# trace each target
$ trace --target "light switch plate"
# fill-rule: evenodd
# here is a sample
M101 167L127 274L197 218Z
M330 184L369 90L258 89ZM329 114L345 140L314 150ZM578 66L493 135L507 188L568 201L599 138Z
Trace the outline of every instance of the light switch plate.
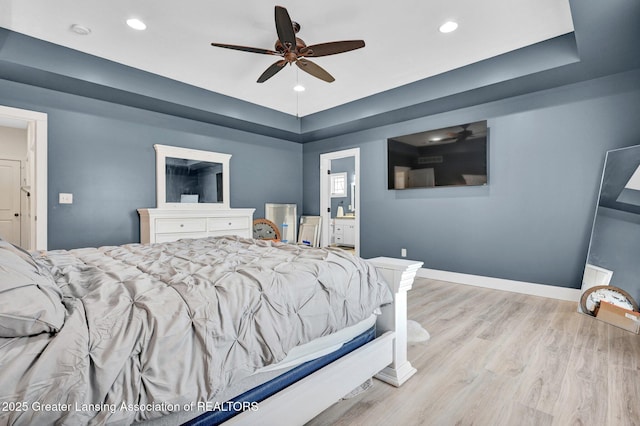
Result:
M69 193L59 193L59 204L72 204L73 202L73 194Z

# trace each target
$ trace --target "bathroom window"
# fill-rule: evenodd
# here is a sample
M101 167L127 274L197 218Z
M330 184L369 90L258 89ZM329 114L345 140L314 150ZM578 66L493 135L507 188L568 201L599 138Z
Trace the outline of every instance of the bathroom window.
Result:
M330 175L331 181L331 197L347 197L347 175L346 171L341 173L333 173Z

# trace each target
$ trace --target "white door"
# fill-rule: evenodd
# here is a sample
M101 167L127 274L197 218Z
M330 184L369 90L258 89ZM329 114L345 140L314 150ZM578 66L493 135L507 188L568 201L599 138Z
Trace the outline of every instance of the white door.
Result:
M47 236L47 225L48 221L47 202L47 174L48 118L48 114L0 105L0 120L5 128L7 125L27 129L27 138L26 143L28 147L27 157L28 165L25 164L25 175L21 177L23 184L27 186L30 194L28 207L24 211L27 216L19 219L27 220L30 229L27 236L21 235L29 243L22 247L28 250L44 250L48 249Z
M16 245L20 245L20 161L14 160L6 160L2 159L0 162L0 237Z

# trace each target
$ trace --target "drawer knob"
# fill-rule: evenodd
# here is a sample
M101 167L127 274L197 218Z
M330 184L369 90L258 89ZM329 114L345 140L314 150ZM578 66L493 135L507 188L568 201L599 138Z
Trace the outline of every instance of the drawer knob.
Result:
M180 224L181 229L183 226L184 228L184 224Z
M227 224L230 226L233 224L230 222Z

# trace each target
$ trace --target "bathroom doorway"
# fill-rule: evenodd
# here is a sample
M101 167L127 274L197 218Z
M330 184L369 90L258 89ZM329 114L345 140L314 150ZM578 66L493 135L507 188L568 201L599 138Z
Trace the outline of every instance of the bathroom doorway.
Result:
M357 256L360 252L360 193L359 189L360 169L360 148L353 148L320 155L320 187L321 197L320 208L322 219L321 246L324 247L333 245L353 250Z

